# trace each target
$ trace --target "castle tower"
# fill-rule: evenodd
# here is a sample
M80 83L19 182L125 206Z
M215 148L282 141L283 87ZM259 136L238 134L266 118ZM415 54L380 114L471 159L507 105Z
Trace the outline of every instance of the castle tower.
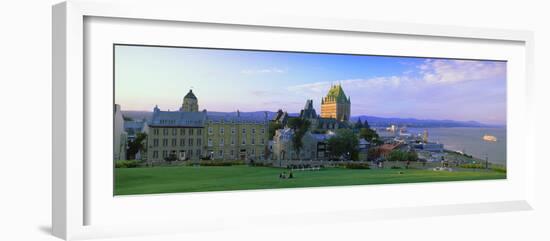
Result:
M332 118L336 119L340 121L349 121L350 115L350 109L351 103L350 98L346 96L340 84L332 85L326 96L322 99L321 104L321 117L326 118Z
M313 119L317 118L317 115L315 110L313 107L313 100L307 100L305 106L304 105L304 109L301 110L300 117L306 119Z
M192 90L189 90L189 91L185 96L183 99L183 103L180 109L180 111L189 112L198 112L198 101Z

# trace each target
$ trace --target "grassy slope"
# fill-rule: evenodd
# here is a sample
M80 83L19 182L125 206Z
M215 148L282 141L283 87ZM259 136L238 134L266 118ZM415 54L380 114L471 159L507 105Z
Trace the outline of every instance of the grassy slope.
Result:
M186 192L232 190L280 188L329 186L373 184L410 183L415 182L449 181L470 180L504 179L506 174L490 171L478 170L455 172L439 172L428 170L412 170L376 169L369 170L334 168L324 169L320 171L312 171L294 172L295 179L279 179L278 175L283 169L264 167L232 166L227 167L180 167L130 168L115 168L115 195L161 193ZM401 170L405 174L398 174Z

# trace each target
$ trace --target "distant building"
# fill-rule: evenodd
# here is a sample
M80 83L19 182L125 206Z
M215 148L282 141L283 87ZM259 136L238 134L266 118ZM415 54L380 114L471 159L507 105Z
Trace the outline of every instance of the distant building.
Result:
M203 149L204 131L206 119L206 112L161 111L158 107L154 107L152 120L149 124L147 159L150 162L156 162L163 161L171 155L175 157L179 160L199 160L203 153Z
M351 103L350 98L346 96L340 84L332 85L326 96L322 99L321 104L321 118L331 118L335 119L339 121L345 122L349 121L350 115L350 109Z
M312 100L307 100L304 109L301 110L300 114L300 118L306 119L310 121L311 125L310 126L310 130L314 131L316 130L320 131L333 130L343 128L351 128L351 123L347 121L342 121L335 118L323 118L316 114L316 110L314 109Z
M241 116L239 111L236 115L221 116L211 115L205 110L198 112L198 98L190 91L184 98L180 111L162 111L156 106L149 127L147 160L151 162L157 162L165 160L168 156L175 156L179 161L188 160L197 161L201 159L222 160L239 160L248 161L265 159L268 153L268 124L267 115L262 119Z
M370 147L370 142L369 142L363 138L362 138L360 139L359 140L359 160L362 161L366 161L368 156L368 151Z
M114 160L126 160L127 138L127 134L124 130L124 118L122 114L120 105L115 104L114 109L114 135L113 150Z
M289 117L288 113L285 110L283 113L283 110L279 109L277 112L276 116L273 118L273 122L279 124L283 127L287 125Z
M294 148L292 140L294 136L294 131L289 128L286 128L277 130L273 139L273 143L272 147L274 160L324 160L328 158L327 140L335 134L331 132L325 134L313 134L309 131L302 137L302 147L299 153Z
M428 140L429 136L428 131L426 128L423 132L422 137L422 141L425 143L427 143L429 139Z
M304 108L305 109L302 109L300 113L300 117L306 119L317 119L318 117L316 111L313 106L313 100L309 99L310 100L307 100L305 105Z
M273 140L273 156L275 160L288 160L309 159L307 160L317 159L317 140L310 132L306 132L302 139L302 147L299 153L297 151L293 146L294 131L289 128L286 128L277 130Z
M328 133L322 134L312 134L315 138L317 142L317 160L326 160L329 158L328 139L329 139L335 135L335 133L331 131L326 132Z
M443 152L444 150L444 145L440 143L426 142L428 143L421 143L416 145L415 148L426 151L433 152Z
M134 141L138 133L148 133L148 129L149 129L147 122L148 121L144 119L142 120L124 120L124 130L127 134L127 140L130 141Z
M149 127L146 119L142 119L144 120L124 120L124 130L127 134L127 145L129 145L129 143L134 141L139 133L144 133L148 134ZM127 158L133 158L137 160L146 160L146 155L145 157L146 152L141 153L143 152L141 150L137 150L139 151L134 155L136 156L128 156L127 154ZM146 145L148 139L144 139L142 143Z
M268 145L268 127L267 112L263 119L242 116L238 110L236 116L211 116L207 115L205 139L206 143L205 149L206 153L210 159L219 160L233 160L254 161L267 159L269 154Z
M379 147L379 152L382 158L387 158L392 151L396 150L400 149L398 148L403 144L397 143L393 143L395 144L384 144Z
M183 101L180 111L187 112L198 112L198 100L197 98L192 91L193 90L189 90L189 91L183 99Z

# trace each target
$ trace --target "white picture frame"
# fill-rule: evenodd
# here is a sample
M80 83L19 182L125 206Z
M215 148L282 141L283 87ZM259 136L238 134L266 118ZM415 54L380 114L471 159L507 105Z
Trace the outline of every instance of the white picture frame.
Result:
M522 163L511 161L513 170L520 170L504 181L483 181L472 183L405 184L404 187L383 185L379 186L257 191L244 191L198 194L180 194L137 196L117 199L117 203L102 202L94 197L94 191L110 182L91 185L96 179L86 174L91 168L101 168L85 160L90 154L90 145L85 141L88 130L86 124L93 110L89 100L97 93L86 93L91 89L98 89L86 83L85 69L90 67L87 58L85 31L86 19L99 18L112 18L124 21L153 22L157 25L165 23L190 23L222 25L227 29L240 27L262 29L313 31L320 34L335 33L381 34L399 38L415 37L459 42L478 41L490 45L498 42L517 46L511 55L518 56L513 62L517 69L509 89L512 102L507 103L511 109L508 118L514 126L529 126L531 113L533 34L528 31L487 29L465 27L362 21L347 19L327 19L269 15L209 15L203 11L187 8L184 3L165 1L125 3L114 1L106 3L74 0L53 6L53 117L52 220L53 234L64 239L74 239L143 234L186 232L226 228L246 220L273 225L278 221L285 220L286 225L299 225L304 222L317 223L375 219L525 210L531 210L534 199L534 176L536 161L533 150L534 136L530 127L523 131L512 130L512 135L521 135L521 140L510 143L519 145L511 147L513 156L522 155ZM373 202L371 208L365 209L356 202L350 201L343 207L327 207L319 211L312 207L294 210L292 204L278 198L290 195L306 201L314 197L322 198L335 193L344 197L368 195L380 195L381 199ZM434 192L450 189L454 191L472 188L463 199L454 199L451 193L442 201L424 201L417 199L408 202L387 200L387 193L398 191L411 194L423 190ZM208 212L194 212L188 209L158 209L146 213L147 220L137 217L129 217L131 208L155 207L159 205L175 207L183 203L190 205L212 205L214 199L221 200L235 207L233 211L216 208ZM238 206L244 200L268 203L268 210L253 205L249 207ZM147 229L141 229L127 223L131 219L139 220ZM497 190L492 197L482 193L483 188ZM185 225L170 225L171 221L183 223L192 218L196 220ZM97 222L90 222L90 216L104 217ZM114 222L105 222L109 214ZM278 202L281 207L272 207L273 202ZM167 219L159 220L156 213ZM92 29L91 33L103 33ZM184 212L189 216L182 218ZM157 11L148 11L154 7Z

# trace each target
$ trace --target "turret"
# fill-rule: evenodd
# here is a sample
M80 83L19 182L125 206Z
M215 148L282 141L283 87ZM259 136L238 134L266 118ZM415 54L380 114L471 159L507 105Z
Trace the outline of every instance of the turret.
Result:
M198 112L198 100L194 93L193 93L192 89L190 89L183 99L183 101L180 111L191 112Z

